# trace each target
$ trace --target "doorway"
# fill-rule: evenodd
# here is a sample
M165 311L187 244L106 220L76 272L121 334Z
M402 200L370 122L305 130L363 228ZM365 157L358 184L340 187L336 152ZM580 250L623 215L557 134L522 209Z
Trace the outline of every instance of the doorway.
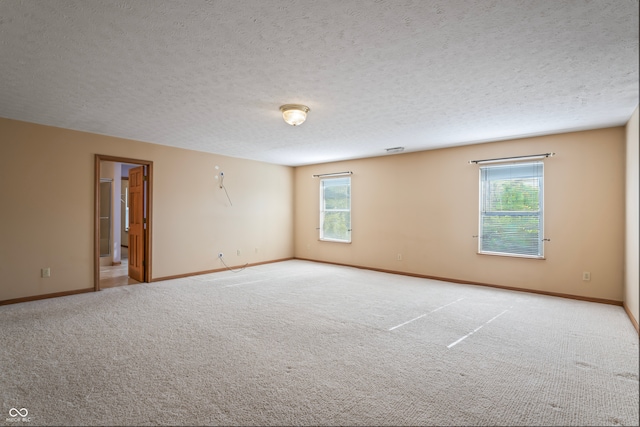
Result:
M153 172L153 162L144 160L102 155L95 155L94 256L94 287L96 291L109 287L132 284L151 281L152 196Z

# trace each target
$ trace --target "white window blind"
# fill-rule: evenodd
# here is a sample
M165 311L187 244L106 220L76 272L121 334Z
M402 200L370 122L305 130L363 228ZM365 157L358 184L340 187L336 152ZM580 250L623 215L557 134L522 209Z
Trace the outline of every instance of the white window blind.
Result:
M480 168L480 209L479 252L484 254L511 255L538 258L543 258L543 174L544 166L543 162L533 162L516 164L484 166Z
M320 239L329 241L344 242L348 243L351 242L351 177L341 177L339 178L329 178L321 179L320 184Z

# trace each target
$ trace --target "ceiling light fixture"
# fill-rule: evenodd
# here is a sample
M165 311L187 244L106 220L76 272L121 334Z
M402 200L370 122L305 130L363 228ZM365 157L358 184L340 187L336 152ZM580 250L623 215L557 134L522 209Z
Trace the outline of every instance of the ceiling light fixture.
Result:
M285 104L280 107L280 111L282 112L283 118L285 122L293 126L297 126L303 123L306 119L307 114L310 110L308 106L297 104Z

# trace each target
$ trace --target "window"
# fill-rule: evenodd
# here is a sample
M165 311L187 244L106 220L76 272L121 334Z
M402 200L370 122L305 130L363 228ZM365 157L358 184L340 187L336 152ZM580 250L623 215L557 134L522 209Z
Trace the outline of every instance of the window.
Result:
M340 178L333 178L321 179L320 184L320 240L343 242L351 242L351 177L342 177Z
M505 165L487 166L480 168L480 213L479 252L483 254L510 255L543 259L543 162L526 163Z

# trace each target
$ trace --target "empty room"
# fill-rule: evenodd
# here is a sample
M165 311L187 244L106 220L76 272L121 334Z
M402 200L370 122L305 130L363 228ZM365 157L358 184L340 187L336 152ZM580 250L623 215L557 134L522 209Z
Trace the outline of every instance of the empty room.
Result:
M639 4L637 0L322 0L47 0L0 0L0 425L257 425L564 426L639 425L639 210Z

